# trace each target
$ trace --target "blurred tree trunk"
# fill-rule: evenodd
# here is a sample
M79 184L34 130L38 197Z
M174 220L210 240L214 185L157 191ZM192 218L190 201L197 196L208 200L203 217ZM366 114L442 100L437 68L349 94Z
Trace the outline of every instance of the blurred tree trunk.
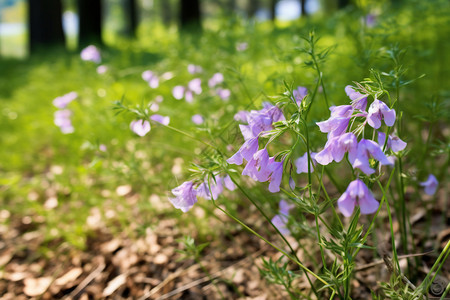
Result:
M228 12L233 12L231 13L235 12L236 6L236 0L227 0L226 3L226 8Z
M258 9L259 5L259 1L257 0L249 0L247 8L247 13L249 18L253 18L255 15Z
M166 0L162 0L161 2L160 0L161 6L161 10L162 22L167 26L169 26L171 24L172 20L172 12L171 8L170 1Z
M200 0L180 0L180 29L184 31L188 30L189 31L201 31L202 27L201 23L201 19Z
M302 16L306 16L309 14L306 11L306 0L300 0L301 14Z
M338 0L338 9L342 9L346 7L350 4L350 1L348 0Z
M101 32L102 14L102 7L101 0L78 0L79 27L79 47L84 47L90 44L102 44Z
M137 21L138 23L137 16L137 5L136 0L124 0L124 5L127 23L126 24L125 34L130 37L136 37ZM164 1L162 2L166 2L168 1Z
M275 21L276 17L276 8L277 0L270 0L270 17L272 21Z
M28 16L29 42L29 46L30 54L35 53L38 48L52 45L65 47L65 37L62 25L62 5L60 0L28 0L28 7L29 11Z

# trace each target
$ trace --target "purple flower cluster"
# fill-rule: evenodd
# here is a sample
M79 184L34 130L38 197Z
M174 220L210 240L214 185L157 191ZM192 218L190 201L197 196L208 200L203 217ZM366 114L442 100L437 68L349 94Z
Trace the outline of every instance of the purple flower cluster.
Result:
M371 157L379 161L381 165L392 165L392 161L386 156L382 149L385 141L385 135L382 131L378 132L378 143L374 141L362 138L359 142L354 132L349 131L350 120L354 122L355 118L362 118L363 121L359 128L363 128L367 124L375 129L380 129L382 120L388 126L393 126L396 117L395 110L391 109L382 101L375 99L369 107L367 113L365 110L367 106L367 96L356 91L350 85L345 88L347 94L352 101L350 105L333 106L330 108L331 114L330 118L325 121L317 123L321 131L327 133L328 140L323 150L318 153L315 158L318 163L322 165L327 165L333 161L340 162L346 153L348 153L348 158L353 167L359 169L368 176L376 171L370 165L370 159ZM392 149L393 153L403 150L407 144L395 136L389 136L387 145L387 149Z
M144 81L146 81L151 88L158 88L159 86L159 79L157 75L153 72L149 70L147 70L143 72L141 76Z
M197 78L193 79L189 82L187 87L179 85L175 86L172 91L172 93L175 99L180 100L184 98L185 98L186 101L190 103L194 100L194 94L198 95L202 93L201 80L200 78Z
M210 200L213 199L217 199L219 195L223 192L224 188L225 188L231 191L235 190L236 186L228 175L224 177L217 175L216 174L215 179L216 180L211 182L210 189L207 181L195 184L193 181L187 181L175 188L171 191L174 197L169 197L169 200L175 208L182 210L183 212L187 212L197 201L199 197Z
M208 80L208 85L211 89L215 88L215 92L222 100L227 101L231 95L231 91L228 89L220 87L216 87L219 85L224 82L224 77L222 73L216 73Z
M229 164L243 165L244 159L248 162L241 175L246 175L257 181L262 182L269 181L269 191L274 193L279 191L283 173L283 161L277 162L274 157L270 157L266 148L259 150L258 138L265 132L273 129L272 123L285 120L283 113L279 108L269 103L265 103L263 109L257 111L253 110L249 112L245 111L238 112L235 116L235 120L246 122L248 125L239 125L245 141L239 150L231 157L227 161Z
M53 100L53 105L58 108L61 109L62 109L66 108L69 103L70 103L78 97L78 95L76 92L72 91L62 96L58 97Z
M58 97L53 100L53 105L59 109L54 114L54 124L59 127L62 133L67 134L74 132L74 128L71 121L72 111L66 108L70 103L78 97L77 93L73 91L62 96Z
M91 61L96 63L100 63L101 61L101 55L99 49L93 45L90 45L83 49L80 54L82 60L87 61Z
M200 66L192 64L189 64L187 68L189 73L192 74L201 73L203 72L203 68Z
M72 133L74 132L74 128L72 125L71 121L72 111L68 109L60 109L62 110L57 110L54 114L54 124L59 127L62 133L67 134Z
M317 153L314 158L320 165L327 165L333 161L340 162L348 152L348 161L352 164L353 168L358 169L368 176L376 172L371 164L371 157L382 165L393 165L393 160L387 157L383 150L383 146L386 140L386 151L391 149L394 153L403 150L407 144L395 136L389 136L387 140L385 133L379 131L377 135L378 142L363 138L358 141L357 132L362 132L366 124L375 129L379 129L382 124L382 120L389 127L394 125L396 118L396 114L394 109L390 109L385 103L377 99L372 102L367 110L367 94L362 94L357 91L351 85L345 88L346 93L351 100L351 105L334 106L330 107L331 115L329 119L325 121L317 123L321 131L328 134L328 140L323 150ZM350 183L346 192L338 199L338 205L342 213L346 216L350 216L352 213L356 204L360 206L361 214L369 214L374 212L378 207L378 203L374 198L367 186L360 180L356 179ZM362 121L357 130L351 132L351 128L357 118L361 118Z

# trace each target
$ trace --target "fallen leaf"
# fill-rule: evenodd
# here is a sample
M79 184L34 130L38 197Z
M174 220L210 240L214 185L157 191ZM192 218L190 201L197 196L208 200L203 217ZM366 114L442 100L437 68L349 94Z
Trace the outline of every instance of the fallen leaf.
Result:
M23 281L25 286L23 292L28 296L32 297L41 295L47 290L50 285L52 281L52 277L42 277L37 279L33 278L27 278Z

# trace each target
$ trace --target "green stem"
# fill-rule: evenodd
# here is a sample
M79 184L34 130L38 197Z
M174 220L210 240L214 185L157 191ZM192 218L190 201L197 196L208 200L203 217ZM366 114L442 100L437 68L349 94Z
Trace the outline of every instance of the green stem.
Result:
M388 199L387 198L385 190L384 190L380 181L381 180L377 180L377 182L383 194L383 197L386 199L385 202L388 214L389 222L390 226L391 238L392 248L393 254L393 258L397 266L397 270L400 271L400 267L396 249L395 242L395 238L393 229L393 225L391 213Z
M363 238L363 240L366 240L371 231L372 228L377 217L386 198L386 196L384 193L383 196L381 200L380 199L380 204L378 209L375 214ZM392 169L390 176L386 185L384 189L385 191L390 188L389 187L392 180L393 176L395 172L395 168ZM360 250L360 248L357 248L354 255L355 257Z
M265 213L262 209L256 202L237 182L230 173L227 172L230 178L233 182L238 188L250 201L258 210L263 216L271 225L289 248L292 254L298 262L300 261L296 254L296 253L291 245L284 236L279 230L272 222L271 220ZM318 294L310 279L306 273L305 271L305 274L316 296L318 296Z
M244 223L216 204L216 203L212 196L211 198L214 206L221 211L245 228L247 230L272 247L284 255L292 261L296 263L300 268L308 273L314 277L332 290L334 290L331 286L330 284L329 284L319 276L305 266L298 260L293 256L289 254L263 237L251 228Z

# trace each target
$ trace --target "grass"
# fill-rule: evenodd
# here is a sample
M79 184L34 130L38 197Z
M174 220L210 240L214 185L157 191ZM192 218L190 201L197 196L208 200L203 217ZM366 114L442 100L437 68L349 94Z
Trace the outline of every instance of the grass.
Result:
M394 68L388 49L407 49L401 64L407 71L401 80L407 81L426 76L401 89L399 111L403 110L401 136L411 146L402 176L413 189L407 196L409 209L422 204L415 181L423 179L432 171L444 183L448 164L448 81L450 77L449 6L446 1L409 1L414 5L407 5L398 10L384 9L373 29L361 25L362 14L369 6L341 12L330 18L316 16L276 28L270 23L257 23L236 19L217 21L200 36L183 35L157 24L143 24L139 32L140 39L132 41L106 35L110 45L101 49L104 64L109 68L106 74L97 74L95 63L81 61L78 52L47 51L25 60L0 59L0 99L1 103L0 174L1 207L11 215L2 222L13 226L15 222L27 223L42 234L50 248L64 244L83 249L88 237L95 234L94 220L116 232L124 231L133 236L158 222L158 218L178 218L181 227L196 228L206 237L215 234L216 229L208 229L204 220L174 210L167 201L167 192L187 178L190 163L210 154L203 144L154 123L149 134L141 138L130 132L129 124L135 117L131 114L114 114L114 101L121 100L130 107L146 107L160 95L164 98L157 113L171 117L170 125L211 143L229 156L236 150L238 130L235 124L229 124L238 110L258 109L263 101L270 101L284 91L284 81L295 86L301 85L313 89L318 74L305 64L309 57L297 49L306 47L302 37L312 30L321 38L317 44L321 49L332 47L332 51L322 68L329 104L338 105L348 102L344 87L369 76L372 69L388 72ZM53 124L53 98L75 90L80 96L68 106L73 112L74 133L65 135ZM173 99L172 90L175 85L184 85L195 76L201 78L204 92L191 103ZM216 72L224 73L224 87L231 89L231 100L224 102L207 88L207 81ZM314 127L316 122L328 118L329 112L322 93L310 114L307 126ZM151 70L161 75L167 72L173 73L173 78L163 81L157 89L152 89L140 78L143 70ZM277 195L268 195L261 185L249 188L263 206L276 211ZM234 201L219 200L231 211L237 212L244 203L235 195L227 195ZM330 170L340 187L348 182L337 166ZM325 136L315 129L310 137L314 145L324 144ZM204 72L193 76L187 72L187 64L202 65ZM190 119L195 114L202 114L207 122L197 127ZM242 52L236 51L236 43L247 42L250 48ZM206 215L211 216L212 205L202 203ZM98 150L101 144L106 145L107 152ZM233 145L234 150L227 149L227 145Z

